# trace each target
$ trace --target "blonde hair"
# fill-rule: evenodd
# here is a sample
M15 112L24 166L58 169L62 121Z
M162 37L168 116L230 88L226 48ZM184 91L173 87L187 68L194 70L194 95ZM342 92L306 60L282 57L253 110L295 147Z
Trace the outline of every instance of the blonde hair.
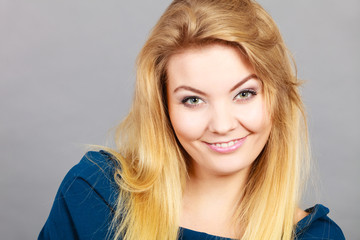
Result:
M119 164L114 177L120 189L115 216L112 225L115 230L115 239L135 240L142 239L156 240L160 239L173 240L178 238L179 224L178 220L181 206L182 193L187 175L186 154L177 141L168 117L166 99L166 71L169 58L180 51L192 47L199 47L209 44L224 43L237 47L253 66L256 74L263 83L265 98L269 108L273 125L267 144L252 166L242 197L234 214L237 225L243 229L241 239L294 239L294 217L301 193L301 188L307 168L307 130L303 107L298 91L299 83L294 65L275 23L262 7L254 1L248 0L174 0L153 29L137 59L137 76L134 98L130 113L119 126L116 133L117 150L110 150Z

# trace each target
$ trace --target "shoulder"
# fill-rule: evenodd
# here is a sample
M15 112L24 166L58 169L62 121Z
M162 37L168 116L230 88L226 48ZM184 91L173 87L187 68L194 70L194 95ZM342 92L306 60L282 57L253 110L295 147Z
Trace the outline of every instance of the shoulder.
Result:
M113 159L112 161L112 156L105 151L101 150L99 151L89 151L82 157L81 161L70 170L65 177L61 185L59 190L62 191L63 195L66 196L71 193L70 189L75 188L79 185L87 186L86 188L94 192L102 198L105 202L111 206L113 205L116 199L116 195L117 189L114 178L115 164Z
M114 211L118 194L118 189L114 179L115 163L110 154L104 151L90 152L86 153L79 163L72 168L67 174L61 184L54 200L53 205L48 218L38 238L39 239L104 239L110 234L109 229L111 221Z
M296 230L296 239L301 240L319 239L336 240L341 240L345 238L341 229L333 220L328 217L329 209L324 206L320 204L318 204L313 207L305 210L308 214L307 216L297 223Z

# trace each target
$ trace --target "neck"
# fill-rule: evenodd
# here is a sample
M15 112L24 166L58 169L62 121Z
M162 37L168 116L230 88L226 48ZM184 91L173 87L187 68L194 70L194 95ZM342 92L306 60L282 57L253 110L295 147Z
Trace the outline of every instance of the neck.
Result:
M181 225L188 228L224 236L225 232L227 236L235 236L232 232L233 215L238 204L241 199L246 179L248 175L248 169L245 169L240 172L227 175L206 174L203 172L191 172L187 181L183 197L183 211L181 221Z
M189 196L196 200L201 201L211 202L212 201L220 203L220 201L224 207L224 205L234 206L241 198L243 190L246 180L248 174L248 170L242 170L244 171L233 174L226 175L204 174L200 172L192 173L187 181L185 190L184 197Z

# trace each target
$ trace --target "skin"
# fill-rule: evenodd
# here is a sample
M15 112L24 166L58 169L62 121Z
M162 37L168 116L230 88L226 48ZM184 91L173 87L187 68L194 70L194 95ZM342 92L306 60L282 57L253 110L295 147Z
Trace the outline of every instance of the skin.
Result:
M239 236L232 224L232 214L237 201L241 198L242 190L251 165L264 147L268 139L272 126L263 96L262 83L256 76L253 68L237 48L220 44L214 44L198 48L191 48L174 55L169 59L167 72L168 76L167 89L167 95L169 114L173 128L180 143L190 156L189 178L184 193L182 215L180 221L180 226L215 235L232 238ZM221 143L238 144L237 148L229 150L229 146L221 147Z

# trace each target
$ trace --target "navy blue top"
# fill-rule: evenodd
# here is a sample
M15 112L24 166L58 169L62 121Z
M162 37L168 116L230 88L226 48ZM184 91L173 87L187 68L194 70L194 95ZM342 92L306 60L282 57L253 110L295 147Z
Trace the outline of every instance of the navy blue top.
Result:
M118 189L114 181L114 163L111 159L111 155L104 151L97 152L88 152L77 165L72 168L65 177L57 193L49 216L44 226L39 235L38 239L84 239L88 240L93 239L112 239L112 234L109 230L109 226L114 212ZM306 210L309 214L296 225L296 239L302 240L325 239L341 240L345 238L339 226L328 217L329 209L319 204ZM224 238L184 228L180 228L179 240L231 240L228 238Z

